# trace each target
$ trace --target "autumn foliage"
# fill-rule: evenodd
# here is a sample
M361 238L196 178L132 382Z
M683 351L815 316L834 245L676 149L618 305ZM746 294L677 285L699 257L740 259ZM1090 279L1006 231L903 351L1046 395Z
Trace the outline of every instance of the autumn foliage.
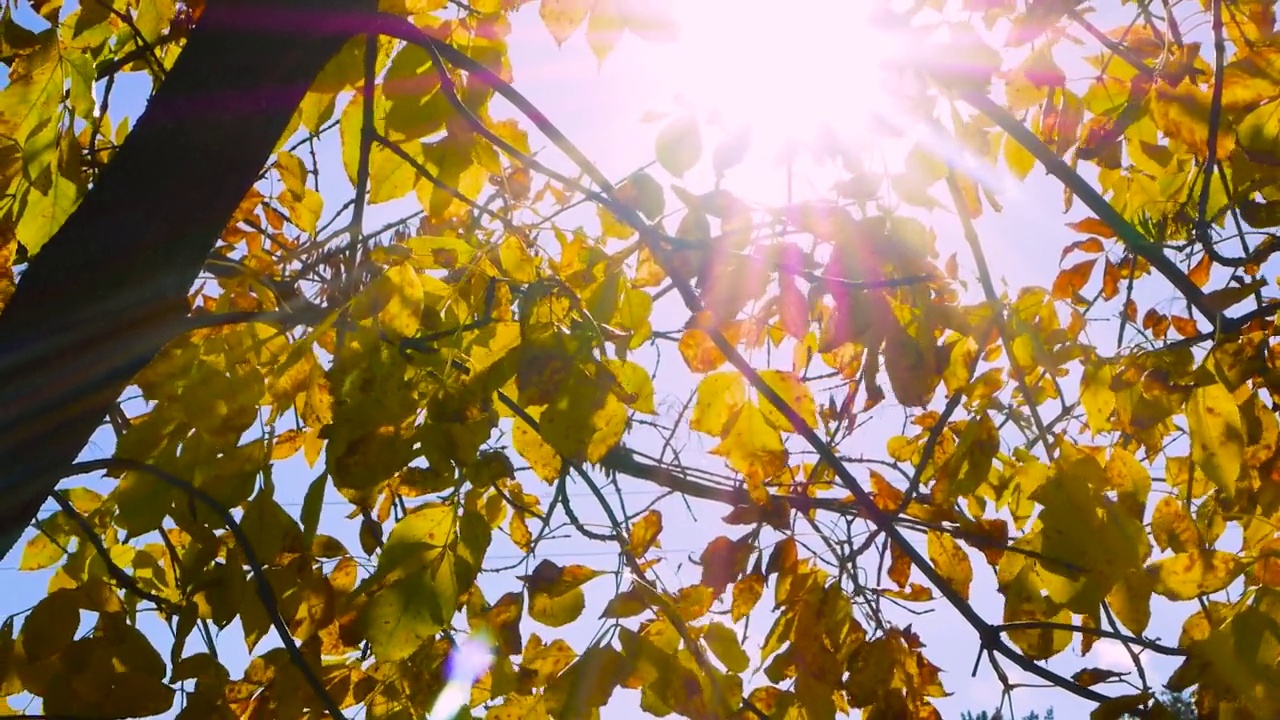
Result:
M623 37L663 41L670 21L619 0L381 0L378 14L349 14L350 38L314 81L275 152L223 229L190 295L190 315L131 383L11 558L50 577L46 596L0 625L0 692L13 710L76 718L436 718L440 702L491 719L609 717L619 706L692 718L930 718L971 668L935 665L937 638L915 630L912 611L943 613L980 662L1089 701L1094 718L1169 717L1161 689L1193 690L1201 717L1280 717L1280 357L1273 228L1280 227L1280 59L1274 0L1121 3L1114 0L925 0L899 12L904 41L927 48L897 66L900 155L890 162L831 143L814 151L839 170L828 198L789 202L739 196L731 175L748 150L740 137L713 144L702 117L667 113L654 129L653 165L610 179L519 92L509 14L536 12L557 42L586 42L603 62ZM24 273L133 136L110 100L117 77L158 87L212 8L167 0L33 0L0 19L0 56L9 68L0 106L0 311L22 288ZM1049 174L1061 190L1065 243L1030 237L1060 259L1060 273L999 288L983 252L982 221L1001 211L1005 181ZM1169 678L1102 668L1090 652L1101 639L1179 662ZM693 518L723 521L682 558L662 545ZM489 661L460 682L463 649L479 645ZM369 219L377 206L414 207L382 228ZM320 175L344 177L347 198L319 192ZM1155 615L1175 618L1176 638L1149 633ZM627 498L637 490L674 497L659 506ZM686 180L698 168L713 170L714 187Z

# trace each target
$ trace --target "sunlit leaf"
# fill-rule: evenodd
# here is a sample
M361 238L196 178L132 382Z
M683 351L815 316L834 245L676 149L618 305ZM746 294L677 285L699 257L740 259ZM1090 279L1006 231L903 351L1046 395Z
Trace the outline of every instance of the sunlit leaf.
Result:
M659 545L658 538L662 531L662 514L656 510L650 510L632 524L628 548L629 552L636 558L642 558L652 548Z
M729 628L718 622L712 622L703 628L703 639L716 657L727 670L738 673L745 672L749 665L749 658L742 648L735 633Z
M539 14L544 24L558 44L563 44L582 24L586 19L592 4L591 0L545 0L539 3Z
M1223 590L1244 571L1244 563L1236 555L1222 551L1190 551L1156 561L1147 567L1147 572L1153 578L1153 591L1172 600L1189 600L1202 595L1215 593Z
M696 119L690 116L682 116L671 121L659 131L656 141L656 156L661 166L674 176L681 177L696 165L702 153L701 131Z
M1230 391L1220 383L1192 390L1186 410L1194 463L1216 486L1229 495L1234 493L1243 463L1244 439L1238 405Z
M765 370L760 373L762 379L786 404L792 412L811 428L817 426L816 408L812 394L808 386L794 373L774 370ZM786 432L797 432L792 423L773 403L762 397L760 406L765 418L773 427Z
M966 552L950 535L936 531L930 531L927 540L928 555L941 575L962 599L968 599L973 576L972 566Z

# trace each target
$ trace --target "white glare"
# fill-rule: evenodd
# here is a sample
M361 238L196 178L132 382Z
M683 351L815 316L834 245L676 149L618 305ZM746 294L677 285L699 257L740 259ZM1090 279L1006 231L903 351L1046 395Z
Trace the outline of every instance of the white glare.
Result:
M487 672L494 659L493 645L486 633L482 631L476 634L460 638L445 663L446 683L427 716L428 720L452 720L460 710L469 705L472 686Z

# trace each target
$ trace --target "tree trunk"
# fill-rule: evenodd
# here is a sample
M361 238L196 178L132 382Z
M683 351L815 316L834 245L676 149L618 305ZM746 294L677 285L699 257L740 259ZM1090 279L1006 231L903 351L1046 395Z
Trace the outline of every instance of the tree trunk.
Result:
M126 386L180 328L189 311L187 295L219 235L271 155L312 81L360 25L353 14L376 12L376 0L211 0L179 57L126 140L79 205L52 239L32 258L0 320L0 556L8 553Z

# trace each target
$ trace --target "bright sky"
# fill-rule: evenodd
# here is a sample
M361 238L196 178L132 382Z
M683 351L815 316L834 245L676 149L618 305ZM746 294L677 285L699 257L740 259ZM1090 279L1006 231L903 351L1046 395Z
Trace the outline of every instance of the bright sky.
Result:
M787 189L786 172L775 158L787 141L808 142L826 124L870 154L884 143L874 132L873 109L890 109L880 86L885 77L870 69L909 49L887 32L867 29L866 3L835 0L783 3L776 0L686 0L675 4L682 14L683 39L673 47L625 38L600 68L580 32L559 49L542 25L534 2L516 15L510 50L517 86L608 174L618 178L652 159L657 124L640 121L647 111L675 109L678 97L704 111L717 111L727 133L744 123L752 124L756 153L727 177L728 187L758 201L781 202ZM1070 233L1062 227L1060 187L1037 174L1005 197L1005 213L985 216L978 225L995 274L1014 285L1051 283L1059 249ZM984 664L977 677L970 679L978 639L946 605L934 604L932 614L912 619L934 662L948 671L942 680L953 696L938 703L946 717L958 717L963 710L995 709L1000 686ZM664 581L696 582L699 570L688 563L717 534L735 536L743 530L720 525L723 509L696 505L692 518L681 502L668 500L659 506L666 517ZM6 586L0 615L27 609L42 596L48 575L16 573L17 551L0 565L0 578ZM580 562L608 570L615 554L609 547L577 539L548 543L545 555L562 563ZM665 348L657 384L659 401L681 403L694 384L673 348ZM565 639L576 648L584 648L600 625L593 621L615 587L608 577L589 583L586 619L572 626ZM1055 706L1059 717L1081 716L1087 707L1058 692L1027 690L1017 695L1019 713ZM285 507L298 507L314 471L294 460L275 473ZM1089 660L1068 657L1052 666L1067 671L1092 665L1125 669L1130 661L1117 644L1100 642ZM975 607L994 619L1001 612L992 572L975 556ZM321 528L358 549L354 525L342 520L342 502L327 506ZM892 423L871 426L857 437L871 455L882 452L884 440L898 431ZM637 694L618 692L606 713L608 717L640 717ZM351 194L330 147L329 189L333 206ZM481 587L490 599L517 587L517 570L504 577L484 576ZM245 657L239 628L233 625L220 640L224 659ZM955 222L940 212L933 217L945 248L960 248ZM631 510L654 499L653 489L635 481L622 496ZM683 308L667 303L655 312L655 326L672 327L684 319ZM700 169L684 180L695 191L711 188L710 171ZM370 228L399 215L395 207L378 206L371 211ZM100 433L85 457L99 457L110 449L110 435ZM796 183L797 197L821 195L828 189L821 183ZM770 621L758 612L749 629L757 646ZM516 550L495 539L489 558L518 558ZM1150 634L1176 639L1177 628L1160 623L1159 611ZM1155 677L1164 677L1172 666L1153 663ZM548 639L559 631L525 626ZM112 110L125 107L125 98L117 95ZM691 464L722 467L701 457ZM525 489L533 491L538 481L529 479ZM588 210L577 221L591 223ZM269 637L257 652L274 644Z

